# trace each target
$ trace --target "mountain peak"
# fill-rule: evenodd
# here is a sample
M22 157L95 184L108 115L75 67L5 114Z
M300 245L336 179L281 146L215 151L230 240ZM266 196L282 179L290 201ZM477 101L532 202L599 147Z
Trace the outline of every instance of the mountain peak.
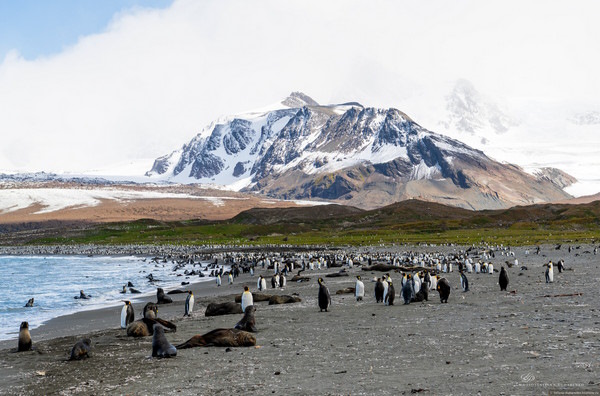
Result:
M281 103L286 106L292 108L297 108L305 106L319 106L318 102L317 102L307 95L301 92L292 92L288 97L284 99Z

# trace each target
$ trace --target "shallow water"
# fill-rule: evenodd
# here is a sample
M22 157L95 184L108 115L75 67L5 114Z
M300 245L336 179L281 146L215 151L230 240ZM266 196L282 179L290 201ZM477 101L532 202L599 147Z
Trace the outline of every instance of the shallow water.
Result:
M197 276L187 277L182 274L187 269L200 269L190 264L173 272L174 262L157 263L134 256L117 257L95 256L0 256L0 340L12 339L18 334L20 322L29 321L30 330L53 318L80 311L119 305L126 299L134 302L141 297L155 294L158 286L166 290L181 286L181 282L195 282L213 279L208 277L201 278ZM122 288L129 280L141 294L120 294ZM93 297L86 300L75 299L81 289ZM34 307L26 308L25 305L32 296L35 300ZM158 282L150 283L146 277L150 272ZM208 263L202 262L203 268ZM205 275L211 271L204 271Z

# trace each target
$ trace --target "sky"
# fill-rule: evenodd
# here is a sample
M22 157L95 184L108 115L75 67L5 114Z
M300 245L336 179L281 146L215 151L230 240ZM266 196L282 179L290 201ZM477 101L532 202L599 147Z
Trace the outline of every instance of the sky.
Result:
M440 126L446 114L444 100L458 79L466 79L480 92L523 120L514 132L485 139L503 145L502 150L480 144L482 136L465 136L468 143L490 152L500 160L528 162L532 157L527 152L511 150L511 145L542 142L544 147L559 150L568 130L572 151L596 145L597 126L587 126L583 132L563 121L574 114L600 111L600 25L596 21L600 8L599 1L530 1L424 0L420 1L350 0L339 1L155 0L30 0L16 1L0 0L0 172L46 171L75 173L114 169L138 172L151 168L152 160L179 148L212 121L220 116L252 110L281 100L293 91L302 91L321 103L357 101L369 106L400 108L428 129L463 136ZM580 178L600 173L600 165L591 158L597 154L593 149L585 166L576 164L573 155L559 163ZM536 160L523 165L552 163L543 152L533 150Z

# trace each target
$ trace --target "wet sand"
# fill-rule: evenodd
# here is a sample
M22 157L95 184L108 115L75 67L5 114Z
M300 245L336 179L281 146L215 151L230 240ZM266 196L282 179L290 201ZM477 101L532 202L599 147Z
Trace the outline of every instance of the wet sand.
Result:
M570 253L546 245L540 255L524 256L524 248L515 249L518 260L529 269L507 268L510 277L509 292L500 292L497 274L468 274L471 292L462 293L457 269L446 276L452 286L449 304L441 304L437 292L432 292L428 302L403 305L399 295L400 273L391 273L397 289L396 305L390 307L375 303L371 278L382 274L351 268L349 277L324 278L332 296L331 312L319 312L317 304L317 277L340 269L303 272L312 280L304 283L289 283L284 291L268 288L268 293L287 294L298 293L303 301L295 304L269 306L266 302L256 303L257 348L199 348L180 350L174 359L151 359L151 337L139 339L127 337L119 325L120 307L77 314L58 318L33 331L34 351L15 353L16 341L0 343L0 394L139 394L224 395L244 393L286 395L395 395L412 393L430 395L545 394L557 390L600 395L600 304L598 300L600 257L584 252L593 250L584 246ZM243 274L232 286L224 285L219 288L213 283L195 285L196 307L192 318L182 318L185 294L173 295L174 304L159 306L159 316L177 322L177 333L167 333L167 340L175 344L217 328L234 326L242 315L204 317L204 309L210 301L232 301L245 284L256 290L256 277ZM71 363L66 360L74 343L85 335L93 341L92 358ZM354 286L355 274L363 275L366 292L365 301L357 303L351 294L335 295L336 290ZM567 270L560 275L555 267L555 283L545 284L543 263L564 258ZM492 261L496 270L509 258L498 255ZM549 297L576 293L583 293L577 296ZM143 304L135 306L137 318ZM419 248L430 252L442 248Z

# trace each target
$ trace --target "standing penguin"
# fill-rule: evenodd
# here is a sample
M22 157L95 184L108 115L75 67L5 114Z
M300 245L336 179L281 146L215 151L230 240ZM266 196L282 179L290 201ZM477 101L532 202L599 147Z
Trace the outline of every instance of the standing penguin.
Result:
M463 292L468 292L469 290L469 285L468 280L464 272L460 272L461 288L462 286Z
M249 290L248 286L244 286L244 291L241 298L241 307L243 312L245 312L246 308L247 307L253 305L253 296L251 292Z
M437 291L439 292L441 303L447 303L449 295L450 295L451 287L447 279L445 278L440 278L437 284Z
M194 302L194 296L192 290L188 291L188 295L185 302L185 311L184 316L191 316L192 310L193 312Z
M323 280L322 278L318 278L319 287L318 300L319 305L321 313L324 309L327 313L329 307L331 304L331 299L330 294L328 288L324 285Z
M545 272L546 283L553 283L553 266L552 261L549 261L548 265L547 263L547 268Z
M128 325L134 321L134 315L135 317L133 306L132 306L130 301L124 301L125 305L122 307L121 314L121 328L127 328Z
M382 302L383 300L384 290L384 286L381 280L381 278L377 278L377 280L374 291L375 295L376 303Z
M382 277L383 293L382 302L383 300L385 304L385 302L387 296L389 285L389 284L387 280L387 274Z
M395 298L395 290L393 284L393 283L390 278L388 285L388 289L384 303L386 305L393 305Z
M216 284L217 286L221 286L221 279L220 274L217 274L216 277Z
M358 274L357 279L355 285L355 297L357 301L362 301L364 297L364 284L361 280L361 276L359 275Z
M229 273L228 278L228 283L229 285L233 284L233 274L231 273Z
M414 291L413 284L410 278L409 274L407 280L404 284L402 288L402 298L403 296L404 304L406 305L410 304L411 301L414 294Z
M506 291L509 283L509 280L507 272L503 266L502 265L499 277L499 283L501 291Z
M493 265L494 264L490 263L488 265L488 273L493 275L494 270L493 269Z

